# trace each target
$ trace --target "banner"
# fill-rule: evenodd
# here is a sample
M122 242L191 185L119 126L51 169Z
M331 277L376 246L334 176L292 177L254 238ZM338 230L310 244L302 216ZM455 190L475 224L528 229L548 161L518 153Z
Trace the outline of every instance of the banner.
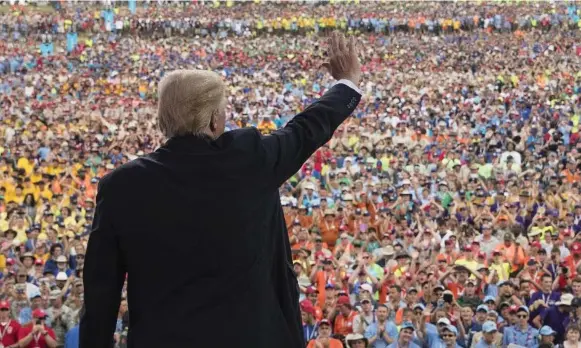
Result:
M136 4L137 0L128 0L128 4L129 10L131 14L135 14L136 12Z
M71 52L77 47L78 39L78 34L76 33L71 32L67 33L66 41L67 47L67 52Z
M54 46L52 42L50 43L42 43L40 46L41 55L45 57L53 54L54 52Z

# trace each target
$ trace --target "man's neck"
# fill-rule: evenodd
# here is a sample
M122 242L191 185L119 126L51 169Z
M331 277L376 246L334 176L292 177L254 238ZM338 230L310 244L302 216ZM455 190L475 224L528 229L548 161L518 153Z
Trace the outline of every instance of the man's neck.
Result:
M518 325L519 329L523 331L527 330L528 328L528 323L522 323Z
M9 322L10 320L10 318L8 317L4 318L0 318L0 322L1 324L5 324Z

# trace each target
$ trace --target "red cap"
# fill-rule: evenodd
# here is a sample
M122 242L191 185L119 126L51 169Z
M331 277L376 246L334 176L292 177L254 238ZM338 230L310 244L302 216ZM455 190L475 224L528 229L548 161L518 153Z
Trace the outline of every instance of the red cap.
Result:
M581 252L581 243L577 242L574 242L571 247L571 251L576 254L580 254Z
M337 304L342 305L350 305L350 301L348 296L340 296L337 301Z
M332 158L330 162L333 163L335 163L336 165L337 161L335 158Z
M472 251L472 247L471 245L467 245L465 246L464 246L463 250L466 251Z
M0 301L0 309L10 309L10 303L7 301Z
M481 258L486 258L486 253L485 253L481 251L478 253L478 257Z
M519 307L515 305L511 305L509 308L509 312L517 312Z
M447 261L447 257L443 254L438 254L436 259L438 260L436 261Z
M301 309L302 311L313 315L315 314L315 310L313 305L311 301L309 300L304 300L300 303Z
M34 264L37 265L42 265L44 264L42 259L38 258L39 259L36 259Z
M405 275L405 278L411 279L412 277L411 273L407 272L403 275Z
M36 309L32 311L32 314L33 318L40 319L45 318L47 316L45 312L41 309Z
M319 322L319 326L322 325L329 325L329 326L331 325L328 319L323 319Z
M311 286L308 286L306 289L305 293L308 294L318 293L318 291L315 287Z
M532 242L530 245L531 247L542 248L542 246L540 242L536 241Z
M15 263L14 259L10 258L7 258L6 260L6 264L10 265L14 265Z

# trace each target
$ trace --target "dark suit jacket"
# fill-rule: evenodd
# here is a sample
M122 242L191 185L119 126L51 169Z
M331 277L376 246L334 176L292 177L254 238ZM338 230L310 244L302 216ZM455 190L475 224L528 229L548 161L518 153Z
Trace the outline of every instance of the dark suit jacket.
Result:
M122 166L100 180L95 215L84 266L85 310L80 326L81 347L110 348L120 301L120 293L127 272L128 276L128 300L131 316L127 346L140 348L203 347L301 348L305 346L298 303L299 291L292 265L289 243L278 191L279 186L298 170L314 151L328 141L336 129L353 111L359 102L360 94L343 84L337 84L315 103L298 115L283 128L268 136L262 136L256 129L248 128L225 133L214 141L208 138L191 136L176 137L154 152Z

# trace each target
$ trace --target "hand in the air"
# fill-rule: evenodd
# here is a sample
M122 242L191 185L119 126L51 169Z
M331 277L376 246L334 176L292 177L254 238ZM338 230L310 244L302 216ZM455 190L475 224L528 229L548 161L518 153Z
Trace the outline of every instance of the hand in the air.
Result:
M351 36L348 41L343 34L336 32L332 32L328 40L328 61L322 65L327 68L331 75L337 80L346 79L358 85L360 81L361 71L361 67L356 46L355 37Z

